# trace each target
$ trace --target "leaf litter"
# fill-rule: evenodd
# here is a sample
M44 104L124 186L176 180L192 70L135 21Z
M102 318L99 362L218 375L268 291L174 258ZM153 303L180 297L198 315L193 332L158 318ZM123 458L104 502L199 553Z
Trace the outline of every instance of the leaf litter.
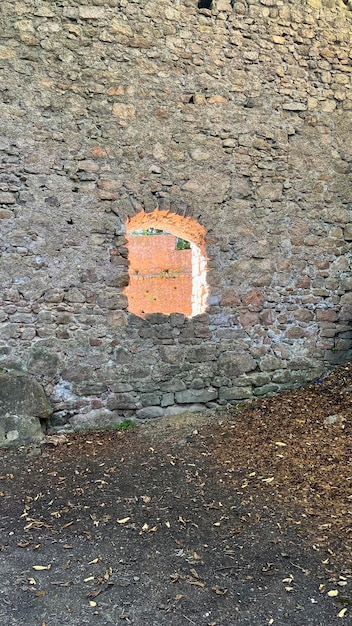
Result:
M232 624L328 625L346 622L351 616L352 538L352 365L346 364L325 379L275 397L259 399L244 406L228 408L212 416L191 416L185 423L156 421L130 432L104 432L70 435L44 443L40 455L31 456L29 449L3 451L0 481L2 510L0 566L10 567L12 555L22 564L14 591L3 589L4 599L0 614L8 625L49 623L53 626L69 623L73 626L85 623L87 604L102 623L153 623L154 615L158 624L194 623L200 626ZM41 607L53 607L56 601L68 614L54 620ZM33 617L22 594L32 595ZM284 618L274 608L281 603L285 608ZM17 606L19 621L10 607ZM36 570L37 582L28 572Z

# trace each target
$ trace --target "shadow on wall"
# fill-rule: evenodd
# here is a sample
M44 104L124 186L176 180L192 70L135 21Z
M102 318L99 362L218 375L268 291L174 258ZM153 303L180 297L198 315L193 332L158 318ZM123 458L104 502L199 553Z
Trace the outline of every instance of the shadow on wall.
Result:
M205 229L194 220L156 209L151 213L142 212L129 219L126 226L127 234L127 245L129 252L129 284L125 291L128 301L128 310L141 317L154 313L170 314L174 312L182 313L190 318L205 311L208 298L208 288L206 278Z

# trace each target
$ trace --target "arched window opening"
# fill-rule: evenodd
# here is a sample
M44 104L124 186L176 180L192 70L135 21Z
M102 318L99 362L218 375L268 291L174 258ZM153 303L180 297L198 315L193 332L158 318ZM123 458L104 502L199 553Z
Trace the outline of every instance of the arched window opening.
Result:
M129 284L125 291L128 301L128 310L141 317L154 313L170 314L174 312L182 313L188 317L192 317L205 311L207 305L208 289L206 278L205 229L192 219L179 216L168 212L156 209L151 213L142 212L128 220L126 226L129 263Z

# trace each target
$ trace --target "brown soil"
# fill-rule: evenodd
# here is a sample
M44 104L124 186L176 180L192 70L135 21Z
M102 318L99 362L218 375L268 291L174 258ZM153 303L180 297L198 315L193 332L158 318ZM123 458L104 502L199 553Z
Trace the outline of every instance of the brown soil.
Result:
M352 364L336 369L331 376L304 388L211 415L154 421L126 432L112 431L77 434L57 439L49 437L43 446L2 451L0 474L0 623L9 626L113 625L228 626L239 624L254 626L325 626L350 622L352 614L351 570L352 554L352 419L351 410Z

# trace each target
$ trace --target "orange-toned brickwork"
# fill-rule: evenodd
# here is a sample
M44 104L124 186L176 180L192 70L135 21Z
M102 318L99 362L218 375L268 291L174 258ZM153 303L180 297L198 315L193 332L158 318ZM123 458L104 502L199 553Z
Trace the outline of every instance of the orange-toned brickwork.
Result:
M176 238L172 235L161 234L157 235L128 235L130 283L126 291L128 298L130 311L142 317L147 313L161 312L167 314L174 312L180 312L189 317L192 313L192 253L190 249L182 250L176 250Z
M125 291L128 299L128 310L142 317L148 314L158 312L168 314L175 312L183 313L188 317L195 315L204 311L207 303L206 262L204 251L204 241L205 229L190 218L184 218L166 211L155 210L151 213L140 213L129 220L127 224L127 244L129 252L129 272L130 282ZM166 231L173 234L142 235L134 233L148 228L154 228ZM177 237L190 241L191 249L177 250L176 245Z

